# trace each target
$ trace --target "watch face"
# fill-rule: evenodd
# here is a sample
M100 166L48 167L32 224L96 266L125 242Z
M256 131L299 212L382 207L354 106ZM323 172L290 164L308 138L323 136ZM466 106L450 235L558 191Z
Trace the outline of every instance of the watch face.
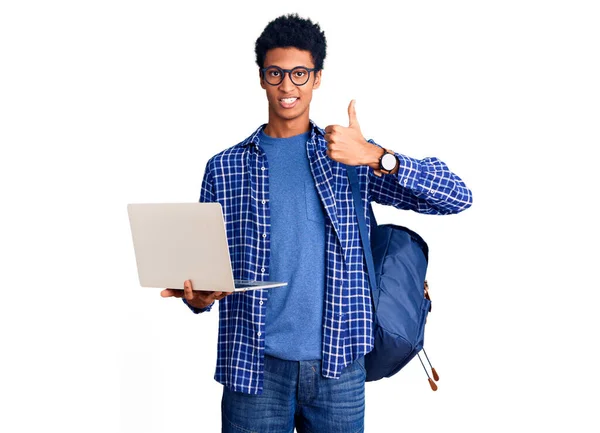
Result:
M395 167L397 162L396 158L394 154L387 153L382 157L381 164L382 168L387 171L392 171Z

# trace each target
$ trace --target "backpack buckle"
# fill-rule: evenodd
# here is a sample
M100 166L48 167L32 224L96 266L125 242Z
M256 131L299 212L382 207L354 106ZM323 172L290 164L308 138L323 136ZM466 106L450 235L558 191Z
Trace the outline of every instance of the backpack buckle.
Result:
M429 293L429 288L427 280L425 280L424 283L424 297L430 301L429 312L431 312L431 299Z

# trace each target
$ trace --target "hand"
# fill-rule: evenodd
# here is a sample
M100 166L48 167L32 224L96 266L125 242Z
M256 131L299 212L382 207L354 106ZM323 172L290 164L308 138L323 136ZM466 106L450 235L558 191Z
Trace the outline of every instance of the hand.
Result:
M192 283L189 279L184 282L184 290L167 288L161 291L161 297L170 297L185 298L188 304L193 307L200 309L206 308L216 300L220 300L233 292L209 291L193 291Z
M366 141L361 131L357 118L355 107L355 100L352 100L348 106L349 126L345 127L338 125L330 125L325 128L325 138L328 144L327 154L331 159L344 164L353 166L360 165L369 165L376 170L378 169L378 161L383 151L379 147Z

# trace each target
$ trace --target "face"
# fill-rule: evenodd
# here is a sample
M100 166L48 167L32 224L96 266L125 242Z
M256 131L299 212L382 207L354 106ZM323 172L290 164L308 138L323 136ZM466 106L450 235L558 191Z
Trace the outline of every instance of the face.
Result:
M291 80L287 72L282 82L278 85L270 85L261 77L261 87L266 91L269 107L269 122L278 121L287 121L301 118L304 116L308 122L309 107L312 97L312 91L320 86L321 71L315 72L313 70L307 83L301 86L295 85ZM277 48L267 51L263 67L276 66L283 69L293 69L294 67L301 66L309 68L314 68L312 57L309 51L301 50L294 48Z

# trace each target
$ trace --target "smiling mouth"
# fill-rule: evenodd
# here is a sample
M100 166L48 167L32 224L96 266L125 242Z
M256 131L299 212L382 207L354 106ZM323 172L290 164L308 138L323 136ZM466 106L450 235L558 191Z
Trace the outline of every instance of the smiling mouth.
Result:
M284 108L293 108L296 104L299 99L300 98L294 97L291 97L287 98L283 98L279 99L280 105Z

